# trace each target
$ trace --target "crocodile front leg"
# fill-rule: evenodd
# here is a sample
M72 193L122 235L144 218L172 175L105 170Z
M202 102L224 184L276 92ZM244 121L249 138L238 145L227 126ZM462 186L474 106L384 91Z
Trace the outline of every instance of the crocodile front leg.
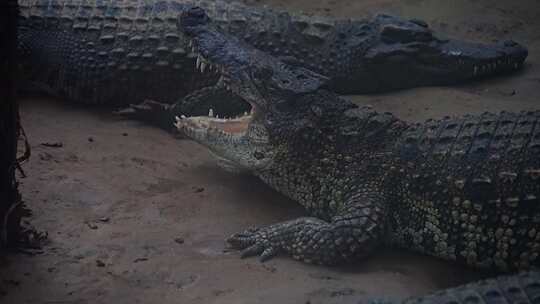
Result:
M260 255L261 261L265 261L280 253L286 253L296 259L309 263L332 265L370 254L374 247L381 243L383 230L383 216L382 199L378 197L363 196L352 199L343 206L339 212L328 221L313 217L304 217L293 220L271 225L265 228L249 229L241 233L235 234L226 241L234 248L243 250L242 257Z

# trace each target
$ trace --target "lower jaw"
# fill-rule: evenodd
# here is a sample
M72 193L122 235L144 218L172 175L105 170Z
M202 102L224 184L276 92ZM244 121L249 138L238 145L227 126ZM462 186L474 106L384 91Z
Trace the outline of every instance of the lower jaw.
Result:
M467 69L453 73L445 75L444 73L437 75L436 73L432 73L433 76L426 79L426 85L448 85L461 83L465 81L485 79L486 78L499 76L508 75L520 70L522 68L522 64L518 64L517 68L511 67L506 66L493 69L479 69L475 70ZM431 72L427 72L428 76Z

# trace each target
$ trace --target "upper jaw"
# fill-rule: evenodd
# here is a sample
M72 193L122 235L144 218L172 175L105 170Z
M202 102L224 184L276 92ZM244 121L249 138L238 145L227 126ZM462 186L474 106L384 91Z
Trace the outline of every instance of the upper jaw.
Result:
M444 45L442 52L442 57L456 68L463 72L467 78L475 78L488 76L502 73L506 73L520 69L523 65L528 53L526 48L512 41L508 41L492 45L487 45L457 42L450 42Z
M251 104L251 109L250 114L246 112L235 117L225 117L219 113L215 113L211 107L207 116L200 116L188 117L184 115L174 117L176 121L174 124L180 132L189 137L204 144L210 137L228 137L230 138L243 136L242 132L237 132L229 133L224 130L219 128L219 125L228 125L241 123L247 126L251 120L255 111L255 104L247 100L245 101ZM227 90L232 91L237 95L239 95L235 87L231 85L231 79L227 69L219 64L207 59L199 49L198 44L196 39L191 39L189 45L193 53L197 54L196 65L196 69L202 72L210 70L220 75L217 86L225 87Z
M233 37L226 36L209 25L205 25L190 30L189 41L189 45L193 53L198 55L196 65L198 69L203 70L209 69L217 72L221 76L219 80L218 85L225 87L251 105L253 111L262 99L258 94L260 92L250 87L252 84L247 66L251 67L256 64L251 57L251 49Z
M194 53L198 54L200 65L209 66L220 71L224 84L254 108L258 107L266 110L271 109L272 99L276 96L294 96L298 94L303 94L317 90L323 87L328 82L328 78L309 70L299 67L286 65L278 59L249 45L237 38L229 35L210 25L206 24L189 30L190 44ZM272 93L268 94L271 87Z
M382 86L400 88L418 85L444 85L457 83L468 80L509 73L521 69L528 53L526 48L512 41L489 45L451 40L416 46L414 45L390 46L385 45L369 50L366 57L374 78L379 80ZM398 64L392 60L396 55L404 57ZM399 72L407 69L410 73Z

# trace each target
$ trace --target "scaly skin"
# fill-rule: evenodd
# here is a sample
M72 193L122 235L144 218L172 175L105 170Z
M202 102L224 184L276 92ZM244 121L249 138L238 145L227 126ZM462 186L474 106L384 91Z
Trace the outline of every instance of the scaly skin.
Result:
M232 133L219 127L229 122L209 117L179 118L176 125L185 134L206 146L228 166L250 171L272 187L306 207L309 216L256 229L249 229L228 239L234 247L243 249L243 256L260 255L264 261L278 253L285 253L305 262L330 265L364 257L374 252L373 248L385 244L410 249L430 255L480 268L512 271L538 265L540 248L540 111L476 115L428 121L422 124L409 124L388 113L379 113L367 107L361 108L323 89L325 78L306 69L290 66L265 53L257 50L216 28L201 9L193 9L183 14L183 27L199 54L222 71L224 82L238 95L251 104L254 111L244 132Z
M489 114L427 121L423 124L408 124L387 113L378 113L367 107L360 108L321 88L326 78L301 68L288 66L273 57L253 49L216 29L201 9L194 9L182 14L182 23L197 49L210 63L223 70L224 80L233 91L252 105L253 113L239 121L218 120L211 117L191 117L177 118L176 127L190 137L208 147L228 167L251 171L277 190L302 204L311 216L253 229L232 236L229 241L233 246L244 250L242 256L259 255L265 260L279 253L286 253L306 262L333 264L359 258L372 253L375 246L386 243L478 267L509 271L537 266L540 247L540 214L538 210L540 185L540 111L533 112ZM370 300L369 304L416 303L445 303L450 304L473 303L538 303L540 296L540 272L532 271L477 282L402 301ZM243 133L233 133L220 129L219 124L241 123L249 119L249 124Z
M195 73L195 57L187 51L186 41L178 33L175 23L166 17L172 17L173 10L156 11L149 16L143 16L146 2L137 3L126 1L91 3L76 1L26 1L21 1L21 28L19 32L20 44L32 80L46 83L55 91L63 96L80 102L98 104L126 105L127 100L138 103L149 98L156 98L167 103L172 103L194 91L216 83L220 75L207 71L203 73ZM144 17L161 17L161 25L156 22L150 24Z
M370 20L352 21L303 16L220 1L203 1L107 0L97 1L21 0L21 50L29 57L27 63L34 79L46 83L66 97L87 103L114 104L139 103L147 99L156 99L169 104L194 91L215 84L220 76L217 72L193 73L196 58L177 25L177 15L194 5L203 6L223 29L258 48L282 59L292 65L306 67L328 77L327 88L342 93L363 93L426 85L448 84L520 69L527 55L526 49L511 41L495 45L484 45L437 38L423 21L417 20L410 21L382 14Z
M374 300L367 302L371 304L391 304L395 303L410 304L417 304L421 303L428 304L452 304L479 303L487 304L536 303L540 300L540 272L523 272L519 274L510 276L502 276L492 279L480 281L440 291L421 297L415 297L401 301L396 301Z

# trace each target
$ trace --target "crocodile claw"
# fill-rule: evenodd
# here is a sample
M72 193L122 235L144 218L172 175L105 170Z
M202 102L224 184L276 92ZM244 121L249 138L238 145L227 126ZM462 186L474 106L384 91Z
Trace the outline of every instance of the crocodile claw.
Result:
M169 111L170 105L151 100L146 100L139 104L130 104L129 107L113 112L115 114L126 117L131 118L147 117L148 115L152 115L155 113L161 113Z
M173 118L171 111L171 105L150 100L146 100L139 104L130 104L130 106L126 108L113 112L113 114L129 119L141 120L148 122L166 129L170 129L172 125Z
M280 251L274 246L273 246L269 240L267 230L259 228L250 228L240 233L233 234L227 241L231 246L232 248L241 250L241 259L258 255L261 262L265 262L275 256Z

